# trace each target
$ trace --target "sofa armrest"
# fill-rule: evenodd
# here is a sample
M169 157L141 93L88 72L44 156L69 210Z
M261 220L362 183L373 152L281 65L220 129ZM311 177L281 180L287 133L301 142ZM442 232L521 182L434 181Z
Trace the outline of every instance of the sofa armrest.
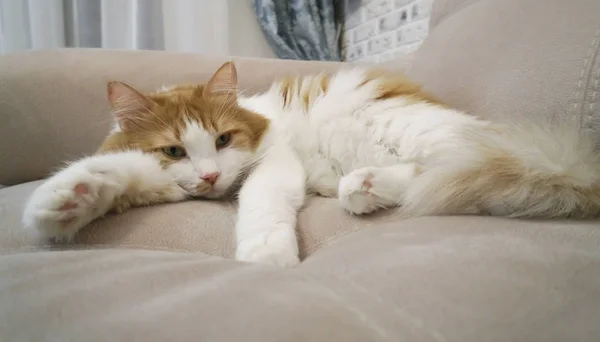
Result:
M63 162L94 152L113 124L106 98L106 85L109 80L121 80L146 91L155 89L165 84L188 83L200 83L206 81L222 62L233 59L237 64L240 76L240 88L253 91L265 88L277 77L287 73L299 73L337 69L344 63L298 61L227 57L212 57L199 55L156 51L124 51L89 49L62 49L60 50L32 51L0 57L0 113L1 117L0 134L0 184L12 185L42 178Z

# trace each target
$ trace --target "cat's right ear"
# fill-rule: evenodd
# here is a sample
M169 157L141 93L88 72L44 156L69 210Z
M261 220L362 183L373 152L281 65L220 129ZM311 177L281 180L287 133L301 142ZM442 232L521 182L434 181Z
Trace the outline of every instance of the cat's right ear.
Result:
M144 121L143 117L151 113L152 107L155 105L153 101L132 87L122 82L112 81L107 84L107 93L110 106L116 121L122 131L130 131L138 127L140 122Z

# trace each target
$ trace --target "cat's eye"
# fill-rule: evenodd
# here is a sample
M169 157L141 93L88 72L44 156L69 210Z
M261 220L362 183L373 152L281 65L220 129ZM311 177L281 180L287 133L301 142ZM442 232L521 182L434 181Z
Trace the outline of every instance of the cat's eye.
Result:
M182 148L177 146L171 146L163 148L162 147L162 152L168 156L172 158L174 158L178 159L186 157L186 153L185 149Z
M223 148L227 146L231 140L231 133L224 133L220 135L219 135L215 141L215 144L218 149L221 148Z

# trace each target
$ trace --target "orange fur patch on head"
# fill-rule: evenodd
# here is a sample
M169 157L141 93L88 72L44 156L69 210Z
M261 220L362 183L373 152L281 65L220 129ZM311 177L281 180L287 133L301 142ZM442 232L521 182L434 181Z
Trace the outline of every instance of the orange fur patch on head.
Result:
M100 148L99 153L114 151L135 149L155 154L164 166L176 161L160 151L169 146L183 147L181 136L187 124L196 122L215 137L227 133L231 134L230 148L252 151L257 148L269 125L269 120L262 116L239 107L237 103L235 89L235 67L230 63L226 63L206 85L181 85L161 91L144 94L123 83L110 83L109 88L109 98L120 129L111 133L105 140Z

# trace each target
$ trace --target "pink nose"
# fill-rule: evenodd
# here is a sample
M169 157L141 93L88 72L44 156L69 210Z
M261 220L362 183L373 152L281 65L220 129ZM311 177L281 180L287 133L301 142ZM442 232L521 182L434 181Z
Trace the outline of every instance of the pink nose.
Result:
M201 179L210 184L213 185L215 184L217 180L220 175L220 172L215 172L211 173L201 176Z

